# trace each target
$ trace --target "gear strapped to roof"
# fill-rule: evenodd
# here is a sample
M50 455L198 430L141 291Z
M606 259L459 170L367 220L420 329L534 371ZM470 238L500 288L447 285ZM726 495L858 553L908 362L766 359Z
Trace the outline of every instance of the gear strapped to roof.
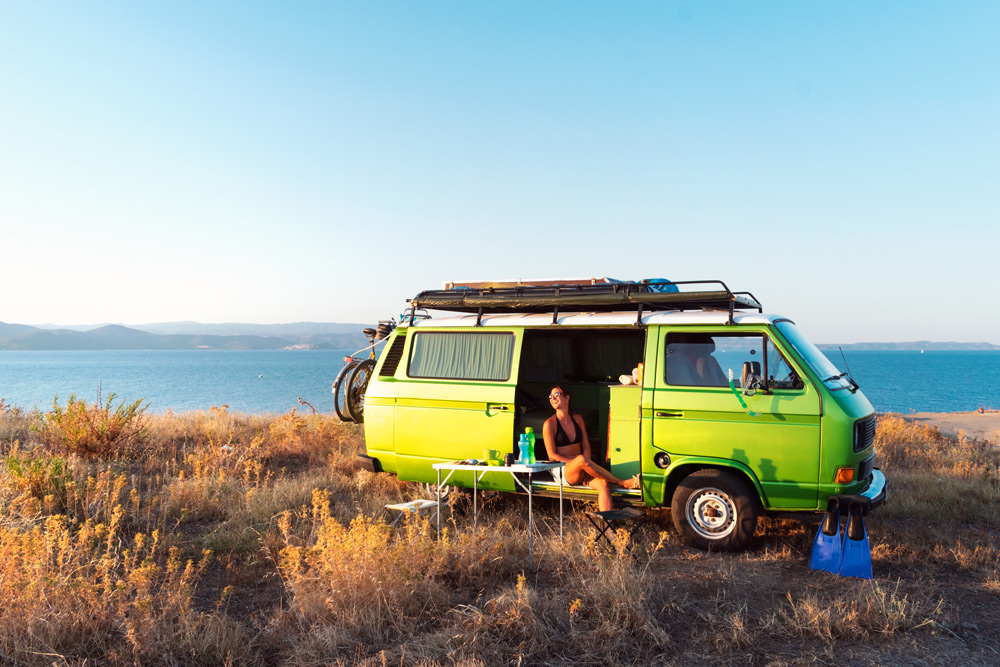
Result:
M509 281L484 282L468 286L452 283L453 287L449 289L423 291L409 301L410 313L424 309L483 314L488 313L529 313L552 312L554 324L560 310L591 312L619 312L638 311L637 324L645 312L671 310L721 310L729 312L731 323L734 311L751 309L762 313L762 305L750 292L733 292L721 281L668 281L662 280L616 281L609 279L591 279L587 282L537 281L544 284L513 284Z

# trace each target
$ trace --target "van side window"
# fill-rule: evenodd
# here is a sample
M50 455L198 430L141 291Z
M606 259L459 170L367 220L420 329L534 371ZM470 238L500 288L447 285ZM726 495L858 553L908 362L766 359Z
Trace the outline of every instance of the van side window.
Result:
M510 378L514 340L513 333L490 332L419 332L414 335L407 375L417 378L478 380L487 381L505 381Z
M772 389L802 389L804 384L797 374L774 345L772 341L767 339L767 386Z
M666 348L665 380L669 385L689 386L728 387L728 370L732 369L734 377L739 383L744 361L756 362L758 368L762 365L764 340L762 335L682 334L668 334Z

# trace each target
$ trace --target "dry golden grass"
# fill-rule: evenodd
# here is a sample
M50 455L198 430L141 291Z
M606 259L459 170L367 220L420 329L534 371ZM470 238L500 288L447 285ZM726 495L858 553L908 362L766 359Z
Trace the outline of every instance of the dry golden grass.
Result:
M818 519L764 518L756 546L743 554L710 554L683 548L670 528L669 511L654 511L633 545L598 549L580 512L567 513L566 537L560 541L555 501L537 501L536 572L527 571L526 499L507 495L483 499L478 532L458 506L447 512L441 537L425 519L411 519L392 529L382 517L384 504L421 497L420 487L360 470L355 456L363 449L362 429L323 415L246 416L218 408L202 412L149 416L141 437L121 448L104 441L100 452L68 448L47 425L46 416L0 406L0 664L296 665L690 664L994 664L1000 660L1000 543L997 538L1000 455L995 448L967 439L951 439L893 416L881 417L876 445L890 485L890 503L867 519L873 550L875 581L847 579L808 570L809 549Z

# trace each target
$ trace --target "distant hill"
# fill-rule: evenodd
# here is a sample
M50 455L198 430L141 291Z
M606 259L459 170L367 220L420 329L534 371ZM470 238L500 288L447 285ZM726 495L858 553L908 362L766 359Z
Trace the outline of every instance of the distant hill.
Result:
M339 334L358 334L371 324L302 322L279 324L220 323L202 323L185 321L181 322L155 323L131 325L131 328L161 334L197 334L230 335L287 336L296 338L308 336Z
M823 350L836 350L841 347L845 350L902 351L917 351L921 350L944 351L985 350L1000 350L1000 345L983 342L976 343L916 341L914 342L866 342L840 345L834 344L820 344L816 346Z
M368 344L361 331L372 324L308 322L276 324L226 323L203 323L184 321L125 326L117 324L60 326L48 324L35 326L0 322L0 350L174 350L197 349L261 350L280 349L359 349ZM847 344L818 344L824 350L879 350L883 351L1000 350L1000 345L983 342L977 343L916 341L912 342L867 342Z
M328 323L305 323L297 330L295 324L281 325L200 325L196 323L176 323L175 331L188 331L184 333L161 333L113 324L89 328L45 328L0 322L0 350L179 350L202 349L237 350L317 349L358 349L368 343L362 334L363 325ZM277 335L266 331L284 331L286 335ZM171 331L169 324L162 324L163 331ZM259 327L260 334L248 333ZM221 330L232 332L225 334L215 333Z
M10 337L32 332L37 330L36 328L27 325L15 324L9 324L0 322L0 338Z

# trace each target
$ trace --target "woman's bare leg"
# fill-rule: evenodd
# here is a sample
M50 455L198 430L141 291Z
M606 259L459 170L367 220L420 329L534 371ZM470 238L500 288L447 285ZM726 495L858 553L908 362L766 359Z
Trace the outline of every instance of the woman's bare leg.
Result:
M581 473L585 473L596 479L622 486L624 488L632 489L637 487L632 480L624 481L617 478L613 474L589 460L580 455L565 465L564 474L567 482L571 485L576 484L581 477Z
M625 488L632 489L638 486L631 480L622 480L616 477L611 473L595 463L591 461L585 461L585 465L581 468L595 478L602 478L607 481Z
M589 481L588 486L598 492L598 503L600 511L607 511L612 509L612 501L610 489L607 481L603 479L595 477Z
M585 471L586 460L581 454L567 463L564 468L563 473L566 483L570 485L577 484Z

